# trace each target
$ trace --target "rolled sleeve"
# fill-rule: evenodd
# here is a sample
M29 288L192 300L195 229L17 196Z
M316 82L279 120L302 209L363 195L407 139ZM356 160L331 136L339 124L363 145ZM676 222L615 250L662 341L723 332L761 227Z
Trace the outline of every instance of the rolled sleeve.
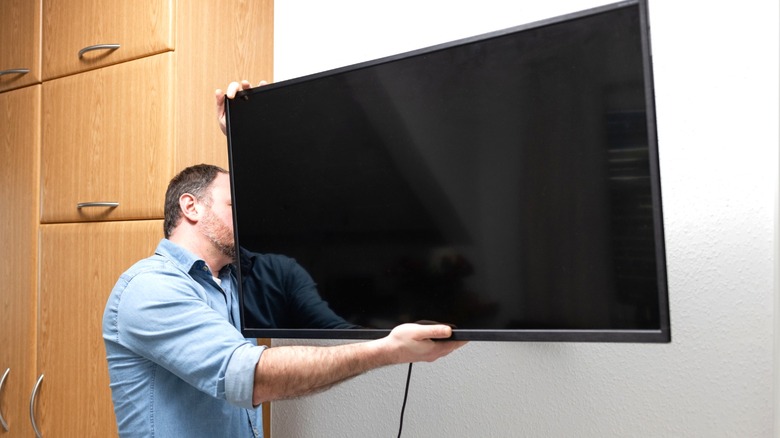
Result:
M225 392L226 400L230 403L237 406L248 409L256 408L253 404L253 395L255 371L256 365L267 346L256 346L249 344L245 344L238 347L233 353L228 363L225 378Z

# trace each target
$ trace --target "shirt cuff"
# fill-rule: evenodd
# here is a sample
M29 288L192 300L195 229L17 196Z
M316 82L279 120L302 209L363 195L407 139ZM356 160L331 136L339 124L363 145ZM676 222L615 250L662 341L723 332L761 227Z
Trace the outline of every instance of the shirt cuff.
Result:
M236 349L229 360L225 376L225 396L227 401L232 404L247 409L254 409L253 402L254 379L256 366L266 346L257 346L250 344L243 344Z

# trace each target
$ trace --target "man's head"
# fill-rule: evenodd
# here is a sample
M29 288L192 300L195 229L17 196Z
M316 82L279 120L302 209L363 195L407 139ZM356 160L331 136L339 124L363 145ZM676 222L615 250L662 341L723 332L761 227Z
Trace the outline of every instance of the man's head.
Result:
M169 184L166 194L165 203L165 210L164 233L166 238L170 238L181 225L183 220L187 225L198 231L197 238L204 238L223 254L235 259L235 248L232 225L232 214L228 171L219 167L205 164L201 164L186 168L173 178Z

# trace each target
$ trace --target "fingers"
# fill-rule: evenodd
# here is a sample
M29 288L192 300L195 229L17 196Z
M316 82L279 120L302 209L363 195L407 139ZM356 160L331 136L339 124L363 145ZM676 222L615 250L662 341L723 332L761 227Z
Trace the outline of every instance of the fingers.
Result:
M226 133L225 106L225 98L234 99L238 91L249 89L252 87L250 82L246 80L243 80L239 82L231 82L225 92L221 89L216 89L215 93L216 109L217 117L220 128L225 135ZM265 81L261 81L257 86L262 86L268 83Z
M377 340L382 349L386 348L389 353L389 363L430 362L447 355L466 344L465 341L448 340L452 335L452 328L444 324L434 324L430 325L409 323L396 326L387 337Z
M231 82L228 86L226 92L226 96L231 99L233 99L239 90L243 90L251 88L251 84L247 80L243 80L239 82Z
M224 109L225 93L223 90L219 89L218 88L215 92L215 96L218 113L218 115L224 113Z
M396 327L393 331L397 336L419 342L421 341L436 340L446 340L452 336L452 327L444 324L423 325L414 323L408 323ZM450 342L457 343L461 341L452 341Z
M468 343L467 341L445 341L443 342L436 342L437 351L433 359L434 360L445 356L462 347Z
M436 323L432 321L428 322L421 321L417 323L403 324L398 329L412 331L412 336L415 340L438 339L445 339L451 337L452 333L452 327L445 324Z
M223 134L226 134L227 129L226 127L225 104L225 93L220 89L215 90L216 111L218 123Z
M230 99L234 99L236 95L239 91L246 90L252 88L252 86L250 82L246 80L242 80L239 82L231 82L228 86L225 91L217 89L215 93L217 100L217 104L223 104L225 96ZM267 85L267 81L263 80L258 83L257 87Z
M449 354L467 344L467 341L460 341L448 340L452 335L452 327L445 325L435 325L427 326L423 325L415 327L419 329L419 334L423 338L418 338L418 342L427 345L424 350L420 351L421 355L419 358L420 361L432 362Z
M442 340L439 342L435 342L435 348L433 352L432 360L446 355L467 344L467 341L460 341L448 340L452 335L452 329L450 326L438 324L429 326L422 325L420 332L423 337L418 339L423 341L428 340Z

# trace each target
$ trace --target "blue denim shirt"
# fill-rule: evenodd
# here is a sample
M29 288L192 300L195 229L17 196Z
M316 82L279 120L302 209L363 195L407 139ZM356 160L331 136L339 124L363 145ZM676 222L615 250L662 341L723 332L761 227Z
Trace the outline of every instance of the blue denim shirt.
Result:
M205 262L167 239L162 239L154 255L135 264L120 277L109 297L103 317L103 336L106 348L114 407L120 437L262 437L262 410L251 405L255 366L264 349L240 334L236 276L233 266L227 266L218 275L222 286L217 284Z

